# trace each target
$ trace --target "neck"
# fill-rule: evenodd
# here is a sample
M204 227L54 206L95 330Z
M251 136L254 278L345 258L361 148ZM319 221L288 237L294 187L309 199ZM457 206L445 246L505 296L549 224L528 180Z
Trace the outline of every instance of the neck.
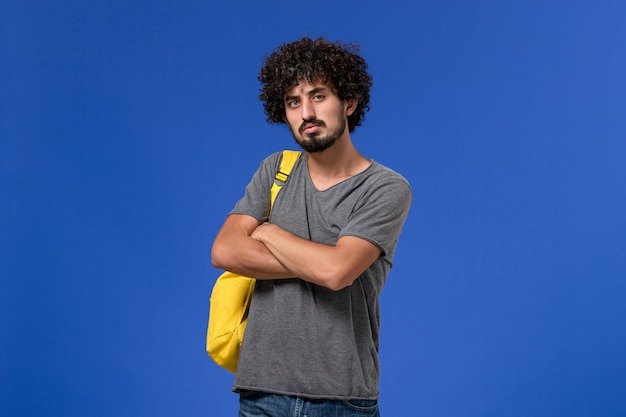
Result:
M358 152L351 142L349 135L345 135L332 146L322 152L308 153L308 168L311 179L318 190L324 190L361 172L368 168L371 162Z

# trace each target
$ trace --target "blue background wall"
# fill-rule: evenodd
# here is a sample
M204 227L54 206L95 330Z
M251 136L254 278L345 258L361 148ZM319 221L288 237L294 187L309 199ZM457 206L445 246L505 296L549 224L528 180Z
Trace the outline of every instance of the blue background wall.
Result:
M210 266L209 252L213 237L261 159L269 153L296 146L284 127L267 125L259 102L256 76L263 57L279 44L305 35L359 42L375 80L371 111L353 139L364 154L400 171L414 186L414 202L383 297L382 412L387 416L606 416L626 416L626 80L626 3L619 1L469 1L252 2L114 0L72 1L4 0L0 12L0 416L233 416L238 398L229 392L233 377L213 364L203 352L209 293L218 271Z

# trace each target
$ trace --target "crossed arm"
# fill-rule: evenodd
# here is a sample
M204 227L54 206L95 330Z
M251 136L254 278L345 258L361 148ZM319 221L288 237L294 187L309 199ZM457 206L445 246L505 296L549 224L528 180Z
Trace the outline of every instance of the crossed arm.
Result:
M369 241L357 237L349 236L341 237L335 246L322 244L303 239L273 224L265 223L260 225L254 217L241 214L232 214L227 217L214 242L212 249L212 262L215 267L258 279L276 279L297 277L312 283L334 290L338 290L348 286L380 256L380 249Z

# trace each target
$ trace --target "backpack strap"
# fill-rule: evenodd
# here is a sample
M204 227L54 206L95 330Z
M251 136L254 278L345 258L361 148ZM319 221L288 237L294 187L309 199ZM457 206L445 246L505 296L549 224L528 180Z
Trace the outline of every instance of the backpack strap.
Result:
M276 174L274 182L272 185L271 191L270 210L277 196L281 188L286 182L296 162L301 155L301 151L284 150L282 156L280 166L278 171Z

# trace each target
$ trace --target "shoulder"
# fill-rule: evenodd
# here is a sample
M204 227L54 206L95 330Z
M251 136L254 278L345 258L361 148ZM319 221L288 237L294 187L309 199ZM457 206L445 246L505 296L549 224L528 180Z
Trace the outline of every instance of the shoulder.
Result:
M261 160L256 172L256 177L260 179L269 181L274 178L275 175L279 168L282 156L282 152L278 151L270 154Z
M380 185L393 186L407 191L411 194L411 187L409 182L404 176L392 169L373 160L370 168L369 169L369 179L375 183Z
M278 151L270 154L263 159L261 163L261 167L265 167L270 168L275 171L279 168L281 161L283 158L283 153L288 152L297 153L294 151L285 150L283 151ZM302 152L296 152L299 154Z
M261 166L278 167L280 163L282 156L282 151L277 151L266 156L261 162Z

